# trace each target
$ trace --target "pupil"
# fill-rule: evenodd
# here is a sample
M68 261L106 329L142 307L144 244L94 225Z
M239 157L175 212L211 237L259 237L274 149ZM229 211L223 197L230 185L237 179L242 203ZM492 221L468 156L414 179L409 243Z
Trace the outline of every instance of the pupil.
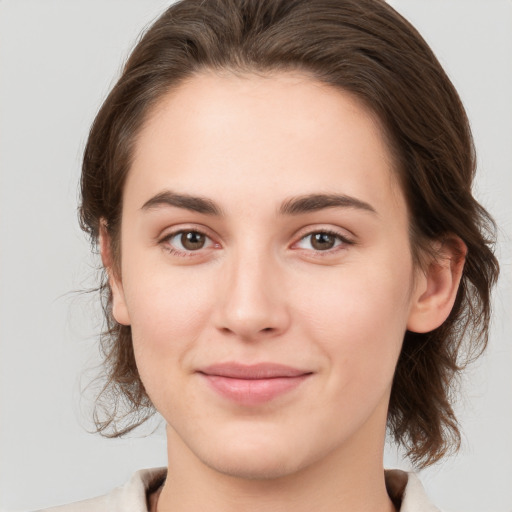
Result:
M188 250L195 250L199 249L203 247L205 242L205 235L197 232L187 232L182 234L181 238L181 242L184 248Z
M335 242L335 237L327 233L315 233L312 238L312 244L314 248L320 250L324 250L329 249L333 247Z

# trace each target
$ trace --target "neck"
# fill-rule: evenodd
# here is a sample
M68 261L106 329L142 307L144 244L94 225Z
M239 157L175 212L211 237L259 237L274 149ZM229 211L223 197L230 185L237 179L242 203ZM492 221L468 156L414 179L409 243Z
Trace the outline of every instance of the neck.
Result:
M158 512L188 512L196 510L207 512L227 512L243 510L247 512L312 512L377 512L396 512L386 490L382 458L384 439L369 442L375 446L368 447L368 439L355 439L344 449L333 452L292 474L270 479L250 479L224 474L206 465L193 454L171 427L167 427L169 464L167 479L158 501Z

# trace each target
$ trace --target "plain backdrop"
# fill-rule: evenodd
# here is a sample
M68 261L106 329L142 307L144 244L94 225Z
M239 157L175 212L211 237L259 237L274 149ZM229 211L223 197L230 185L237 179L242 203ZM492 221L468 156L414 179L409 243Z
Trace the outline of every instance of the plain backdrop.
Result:
M141 30L160 13L169 2L154 0L0 0L0 461L0 510L25 511L82 499L106 492L125 481L138 468L166 465L164 431L110 441L86 432L91 429L92 394L84 390L99 360L97 338L101 322L94 295L75 293L94 285L97 262L76 222L77 190L81 156L90 124L99 106L118 75L123 62ZM512 322L512 2L508 0L396 0L391 3L413 22L433 48L461 94L471 120L479 157L479 177L474 192L500 224L501 280L495 296L495 314L488 353L465 374L463 396L457 406L465 436L460 454L420 474L433 503L448 510L470 512L512 512ZM409 468L391 448L386 454L386 464Z

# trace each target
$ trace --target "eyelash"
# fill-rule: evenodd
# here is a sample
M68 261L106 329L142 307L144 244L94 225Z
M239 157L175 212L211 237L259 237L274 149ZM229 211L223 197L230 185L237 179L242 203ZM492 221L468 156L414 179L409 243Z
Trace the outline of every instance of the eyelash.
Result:
M195 233L203 236L211 242L212 242L211 238L205 232L200 229L195 228L193 229L181 229L168 234L158 242L167 250L167 251L173 255L181 257L196 257L201 255L200 249L195 251L180 250L175 248L170 244L170 240L174 238L179 235L182 235L188 233ZM212 243L214 246L219 244Z
M312 236L318 234L328 235L335 237L339 244L330 249L324 250L311 250L317 257L325 257L344 249L348 246L355 245L355 242L333 230L325 229L320 229L316 230L310 231L300 237L298 241L293 243L293 246ZM203 236L211 242L213 242L211 238L205 232L200 229L181 229L168 234L158 242L171 254L180 257L196 257L201 255L201 249L195 250L185 251L177 249L170 244L170 241L177 236L187 233L195 233ZM213 243L213 246L220 246L218 244ZM311 251L307 249L301 249L309 252Z
M350 239L336 231L327 229L320 229L316 230L310 231L300 237L298 241L293 244L295 245L312 236L318 234L327 235L335 237L336 241L341 242L330 249L324 250L312 250L315 257L324 257L332 255L338 251L345 250L348 246L355 245L354 241Z

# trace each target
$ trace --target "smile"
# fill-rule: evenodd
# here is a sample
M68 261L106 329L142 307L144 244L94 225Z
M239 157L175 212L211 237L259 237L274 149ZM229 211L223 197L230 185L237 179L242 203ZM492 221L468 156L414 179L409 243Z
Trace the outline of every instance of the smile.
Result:
M211 388L223 397L242 405L248 406L262 404L272 400L296 388L310 376L311 372L273 363L264 363L253 365L243 365L230 362L207 367L198 372L206 381Z

